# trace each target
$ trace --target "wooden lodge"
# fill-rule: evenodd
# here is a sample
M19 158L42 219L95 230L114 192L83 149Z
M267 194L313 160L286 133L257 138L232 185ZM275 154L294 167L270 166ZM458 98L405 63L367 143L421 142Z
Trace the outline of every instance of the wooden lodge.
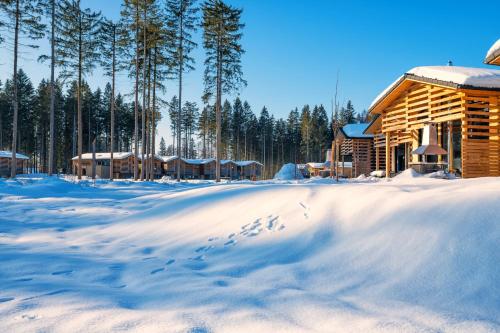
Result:
M162 177L163 175L163 166L164 160L160 156L155 154L154 157L153 162L154 160L153 167L153 171L154 177L152 178L158 179ZM139 170L142 170L142 157L140 153L138 156L139 168ZM149 160L146 162L149 163Z
M113 176L118 179L123 178L129 178L133 177L134 169L134 155L130 152L115 152L113 155ZM96 176L102 178L109 178L110 174L110 153L95 153L96 167ZM92 176L93 153L86 153L82 155L82 176ZM78 172L78 156L72 157L72 169L75 176Z
M234 161L230 160L222 160L220 161L221 167L221 178L226 179L237 179L239 178L238 173L238 167L236 163Z
M181 178L186 179L215 179L216 167L216 161L212 157L207 159L181 159Z
M0 177L11 177L12 151L0 151ZM25 155L16 152L16 162L17 166L16 170L16 174L20 174L27 173L28 167L29 158Z
M338 162L340 166L338 172L344 177L357 177L361 175L369 175L375 168L375 151L373 141L373 135L364 133L369 124L367 123L361 123L357 124L348 124L339 129L336 139L339 150L339 157Z
M236 161L234 162L237 166L237 179L241 179L256 180L260 178L261 178L263 170L263 164L260 163L256 161Z
M374 136L375 154L375 169L384 169L387 177L410 167L429 172L442 169L455 172L465 178L488 176L500 176L500 70L446 66L416 67L404 74L377 97L369 108L369 113L375 118L364 132ZM436 152L427 156L424 152L434 141L436 147L430 150ZM425 137L430 134L431 140ZM432 139L432 132L436 137Z

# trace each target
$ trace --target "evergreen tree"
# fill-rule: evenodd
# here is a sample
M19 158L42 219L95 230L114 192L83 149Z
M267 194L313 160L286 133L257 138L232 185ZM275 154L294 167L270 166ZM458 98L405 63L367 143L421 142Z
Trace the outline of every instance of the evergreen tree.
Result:
M300 159L300 153L301 131L300 118L299 113L297 108L291 110L287 119L287 140L289 143L289 147L290 147L288 159L294 163L297 163Z
M221 117L222 121L221 128L221 159L230 159L230 146L231 134L230 127L232 115L232 108L231 103L226 99L222 108L222 113Z
M50 58L50 68L51 72L50 77L50 103L49 107L50 111L49 120L49 141L48 175L51 176L54 171L55 155L55 89L55 50L55 44L57 12L56 7L57 9L58 4L56 0L39 0L45 9L45 13L47 17L50 17L50 31L46 31L50 34L50 39L51 51L50 56L41 56L38 60L45 60Z
M160 141L159 148L159 155L162 156L167 156L167 149L165 141L163 137L162 136Z
M226 4L220 0L206 0L203 6L203 25L204 31L203 35L204 45L206 52L204 82L205 80L205 94L207 98L211 97L215 97L216 129L216 181L220 183L220 162L222 151L222 111L222 94L230 92L246 84L242 77L241 60L241 56L244 52L240 42L242 35L241 31L244 26L240 21L242 10L238 9Z
M117 68L121 68L119 61L123 52L122 46L125 44L117 39L124 35L120 30L123 28L118 24L110 20L103 20L102 28L100 36L100 41L99 45L103 56L100 58L100 62L107 76L111 78L109 105L110 113L110 145L109 149L110 153L110 180L113 180L115 140L115 81Z
M170 54L173 75L178 79L178 97L177 128L181 127L183 74L188 71L194 69L194 59L190 54L197 45L193 40L192 35L196 30L197 14L198 8L195 6L196 0L166 0L166 7L167 14L166 25L169 37L167 44L167 48ZM177 136L178 156L182 158L181 141L181 132L178 131ZM180 169L180 159L178 159L177 165L177 169ZM177 181L180 181L180 174L178 171L177 176Z
M138 121L139 123L139 104L138 100L139 86L139 73L140 67L139 62L141 42L140 37L140 9L141 11L140 4L141 0L124 0L121 13L121 24L123 27L121 40L125 49L130 51L126 53L126 59L128 60L128 64L127 68L134 74L130 74L135 78L134 85L134 135L133 137L134 147L133 151L135 156L134 163L134 178L136 181L139 177L138 172L138 152L139 130Z
M199 110L196 103L192 102L186 101L182 110L183 114L182 130L183 130L185 137L185 143L184 150L186 158L194 158L193 150L194 150L192 142L194 141L192 137L194 133L195 127L198 121L199 114Z
M241 146L243 141L243 137L245 121L245 111L242 102L238 96L233 103L233 110L232 114L230 127L231 135L231 153L232 157L236 160L241 160Z
M353 106L351 101L349 99L346 106L347 107L341 109L340 117L342 126L353 123L356 121L356 113Z
M6 22L1 24L7 25L10 30L14 31L13 42L13 82L14 82L12 94L13 104L12 141L11 176L13 179L16 175L17 163L16 155L17 151L17 142L19 106L19 94L17 85L19 42L20 37L25 37L29 39L39 39L43 37L45 26L40 23L42 12L42 5L39 1L33 0L2 0L0 3L0 11L3 12ZM31 47L37 47L34 45L27 45Z
M61 5L58 23L58 28L59 34L56 41L57 53L59 55L56 60L61 69L61 75L64 79L77 77L77 117L78 139L78 179L81 179L82 175L81 157L83 148L83 131L82 108L82 81L84 76L92 71L100 57L98 39L101 28L101 14L88 9L81 9L80 4L80 0L63 0Z
M181 126L178 126L179 112L178 103L178 99L176 95L174 95L171 100L168 104L168 111L170 123L170 128L172 132L172 146L175 150L176 148L176 139L177 139L180 132ZM179 153L178 150L177 153Z
M312 145L312 127L311 114L309 105L305 105L302 110L300 118L301 134L301 148L306 162L310 162L311 160L310 150Z

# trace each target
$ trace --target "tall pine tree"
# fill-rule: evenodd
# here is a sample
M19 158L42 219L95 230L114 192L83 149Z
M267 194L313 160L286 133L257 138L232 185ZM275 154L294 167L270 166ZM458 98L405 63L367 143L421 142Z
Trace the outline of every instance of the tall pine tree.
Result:
M203 25L204 31L203 35L204 45L206 52L204 82L205 80L205 94L207 97L215 97L216 127L216 181L220 183L220 162L222 151L222 137L221 128L222 124L221 113L221 103L223 93L229 93L247 84L244 80L241 65L241 57L244 51L240 43L242 35L241 31L244 26L241 22L242 9L238 9L226 4L220 0L207 0L203 6Z

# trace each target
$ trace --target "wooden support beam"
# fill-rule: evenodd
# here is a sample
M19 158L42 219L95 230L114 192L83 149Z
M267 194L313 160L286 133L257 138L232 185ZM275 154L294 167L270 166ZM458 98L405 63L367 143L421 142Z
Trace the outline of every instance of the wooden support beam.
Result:
M391 157L390 150L391 152L390 143L390 132L387 132L386 135L385 147L386 149L386 178L388 178L390 177L391 167Z

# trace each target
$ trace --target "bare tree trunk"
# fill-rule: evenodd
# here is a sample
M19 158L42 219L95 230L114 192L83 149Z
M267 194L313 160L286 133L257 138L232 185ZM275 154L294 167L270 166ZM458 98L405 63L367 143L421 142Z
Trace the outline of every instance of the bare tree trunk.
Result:
M221 115L222 83L221 77L222 73L222 54L220 37L218 37L217 44L217 70L216 93L216 182L220 182L221 172L220 168L221 150L221 123L222 119ZM221 23L219 23L219 32L221 29Z
M139 137L138 128L138 106L139 72L139 12L139 2L136 2L136 15L135 19L136 27L135 35L136 43L135 73L135 85L134 89L135 97L134 122L134 180L138 180L138 135Z
M96 138L94 138L94 140L92 142L92 179L95 180L96 178Z
M50 135L49 150L48 175L51 176L54 171L54 158L55 136L54 138L55 130L55 81L54 77L55 67L55 0L51 0L51 76L50 99L50 130L49 128Z
M183 34L183 14L181 13L179 28L179 78L178 108L177 121L177 153L178 157L177 162L177 181L180 182L180 172L182 152L181 145L181 129L180 131L181 126L182 106L182 90L183 68Z
M147 129L146 133L147 137L147 145L146 147L147 151L146 158L147 163L145 164L146 168L146 179L151 181L151 156L150 152L151 152L150 146L151 140L151 114L150 116L151 109L150 105L151 99L151 51L148 54L148 73L147 75L148 79L147 92L148 90L147 97L147 116L146 121Z
M152 167L153 181L155 177L155 156L155 146L156 124L156 84L157 76L156 78L157 72L157 49L156 44L154 49L153 76L153 93L152 116L152 145L151 143L152 151Z
M15 26L14 49L14 62L13 85L13 100L14 108L13 121L13 133L12 146L11 169L11 177L14 178L16 177L17 165L16 152L17 154L17 142L18 112L18 91L17 72L18 50L19 28L20 15L19 4L19 0L16 0Z
M115 49L116 43L116 25L113 24L112 31L113 35L112 46L112 82L111 101L111 105L110 109L111 113L110 117L111 122L110 127L111 125L110 134L110 180L113 181L114 175L114 138L115 116L115 77L116 55Z
M147 34L146 19L147 21L147 7L145 0L143 2L144 7L143 12L143 76L142 103L142 113L141 121L142 125L141 142L141 171L140 180L144 182L145 174L145 165L146 133L146 127L145 129L146 121L146 72Z
M82 72L82 23L81 12L79 15L79 53L78 76L77 97L78 129L78 179L80 180L82 177L82 161L83 139L83 124L82 120L81 99Z

